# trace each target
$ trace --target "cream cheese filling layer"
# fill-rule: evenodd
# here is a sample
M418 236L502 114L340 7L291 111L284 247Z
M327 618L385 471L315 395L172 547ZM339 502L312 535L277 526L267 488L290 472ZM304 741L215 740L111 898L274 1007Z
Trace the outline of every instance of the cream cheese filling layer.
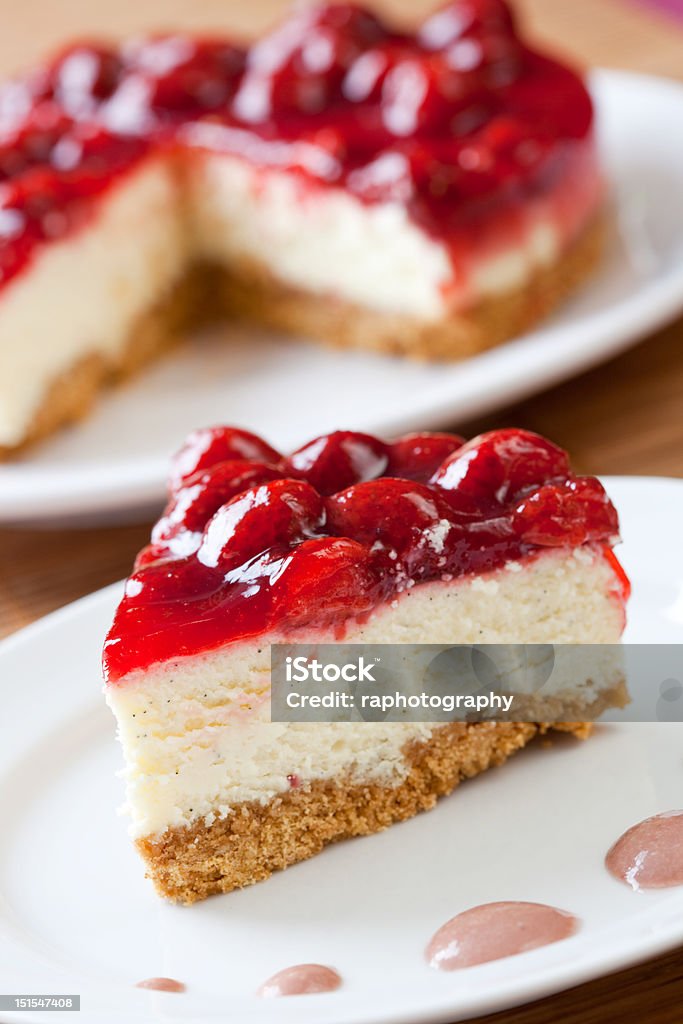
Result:
M448 247L419 228L401 203L366 204L341 188L311 186L290 173L255 167L237 157L198 152L187 168L187 190L195 251L206 259L228 266L242 263L262 270L288 285L388 314L409 316L421 321L436 321L479 300L524 287L536 272L555 263L567 241L553 198L531 200L514 216L514 229L502 227L503 241L493 226L483 239L473 239L466 273L455 268ZM597 192L586 210L583 202L577 212L577 232L597 206Z
M3 287L0 308L0 381L3 385L0 406L0 446L21 443L50 385L85 357L98 356L115 365L129 340L135 322L164 297L181 275L187 260L175 176L167 160L152 157L113 186L101 201L96 217L74 235L42 247L26 271Z
M188 168L188 194L195 249L205 259L229 266L242 262L265 271L283 283L309 292L328 294L349 302L392 314L437 319L446 309L443 292L453 277L447 249L433 241L410 220L405 207L397 203L365 205L340 188L314 187L285 172L255 168L238 157L198 153Z
M428 741L435 726L428 723L270 723L270 643L285 638L269 636L136 672L107 689L107 700L117 718L126 764L127 807L134 837L153 836L202 818L209 824L243 801L267 802L290 787L288 776L296 776L302 785L315 780L340 780L398 785L410 770L405 754L407 744ZM572 552L553 551L480 577L418 585L376 611L367 623L349 628L347 642L451 644L494 643L618 643L624 625L619 582L602 551L578 549ZM579 681L576 692L590 700L596 695ZM325 642L325 636L299 634L295 639Z

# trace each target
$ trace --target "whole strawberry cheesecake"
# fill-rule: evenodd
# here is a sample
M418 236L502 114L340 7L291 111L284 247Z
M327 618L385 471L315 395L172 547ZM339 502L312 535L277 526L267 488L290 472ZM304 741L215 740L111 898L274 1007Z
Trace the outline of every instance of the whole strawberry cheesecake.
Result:
M474 644L618 644L623 629L629 584L611 549L618 538L618 515L598 480L575 475L563 450L531 432L498 430L466 442L452 434L414 434L389 442L347 430L319 437L286 457L257 436L234 428L220 427L195 431L173 461L168 505L137 561L103 649L107 700L116 716L126 762L127 799L132 835L160 894L186 903L258 881L344 837L369 834L428 808L461 781L503 761L549 727L541 721L419 722L273 722L270 717L270 648L273 643ZM585 736L590 727L580 722L623 700L623 681L618 665L599 676L577 674L560 696L569 715L553 727Z
M169 346L179 327L216 315L239 316L335 344L437 359L461 358L498 343L540 319L590 273L599 253L603 189L594 140L592 103L580 75L528 45L504 0L453 0L409 32L350 4L319 4L296 10L280 25L247 47L227 38L167 34L111 46L79 41L25 76L0 86L0 457L83 413L102 384L135 368Z

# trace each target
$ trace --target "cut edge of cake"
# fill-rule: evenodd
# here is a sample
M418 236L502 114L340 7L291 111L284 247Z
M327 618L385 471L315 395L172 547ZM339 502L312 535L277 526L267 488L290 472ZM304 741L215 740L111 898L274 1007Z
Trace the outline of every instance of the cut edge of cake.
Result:
M625 704L624 679L619 665L599 683L589 677L559 695L557 725L540 722L418 723L270 723L270 642L334 642L333 633L304 633L262 637L191 658L181 658L132 673L107 688L107 699L117 718L126 761L128 811L133 815L132 836L160 895L186 903L255 882L319 851L326 843L358 835L367 835L428 808L464 780L501 762L539 735L555 728L583 738L590 733L589 721L607 707ZM379 608L363 625L346 629L347 643L618 643L623 629L624 577L603 549L580 548L572 551L554 550L476 577L417 585L391 604Z
M29 413L20 419L21 428L11 428L16 441L0 445L0 461L21 455L30 445L87 416L101 391L123 381L181 341L187 330L228 317L304 337L313 337L329 347L411 357L420 360L457 360L476 355L528 330L555 309L585 281L599 263L604 246L606 217L598 215L554 264L536 270L529 281L496 297L485 298L470 310L455 312L439 320L427 320L365 308L327 294L318 294L288 285L253 260L237 260L230 268L206 261L190 263L177 275L170 276L159 297L148 308L136 309L114 347L86 344L79 355L46 376Z
M451 793L460 783L504 762L537 736L547 734L548 726L530 723L456 723L437 727L428 741L407 743L403 752L406 775L395 787L369 781L357 783L343 777L336 782L315 780L300 788L290 789L266 803L242 803L208 825L202 818L193 824L136 840L136 846L159 895L188 906L209 896L232 891L267 879L274 873L318 854L331 842L371 835L434 807L438 799ZM590 733L590 724L568 723L552 727L585 739Z

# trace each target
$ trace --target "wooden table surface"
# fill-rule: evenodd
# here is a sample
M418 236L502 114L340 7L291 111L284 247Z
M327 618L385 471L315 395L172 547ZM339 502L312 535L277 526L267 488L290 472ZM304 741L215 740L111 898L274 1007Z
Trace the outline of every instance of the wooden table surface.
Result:
M524 426L546 434L570 450L577 466L585 472L683 476L683 319L608 364L523 403L473 422L452 424L467 434L502 425ZM198 27L237 29L248 34L268 23L286 6L281 0L67 0L52 4L43 0L0 0L0 74L20 68L65 39L94 33L115 36L151 28ZM134 554L147 537L150 523L115 528L49 531L0 530L0 638L62 605L127 574ZM534 35L582 62L683 77L683 24L654 13L640 0L518 0ZM683 950L531 1005L485 1019L503 1024L535 1024L562 1019L567 1024L632 1021L663 1024L683 1021ZM432 5L422 0L385 0L376 6L410 21Z

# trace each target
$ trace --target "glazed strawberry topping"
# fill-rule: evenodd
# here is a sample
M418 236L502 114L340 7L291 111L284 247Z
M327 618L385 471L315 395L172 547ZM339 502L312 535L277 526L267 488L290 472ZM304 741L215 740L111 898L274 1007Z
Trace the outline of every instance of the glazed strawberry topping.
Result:
M342 430L316 439L285 458L256 436L234 428L218 427L195 432L174 459L168 506L153 532L151 544L141 552L105 647L105 670L111 684L135 669L246 638L301 629L331 629L341 638L349 621L362 621L375 607L420 583L491 571L511 560L529 558L547 548L592 545L609 548L618 534L617 514L597 479L572 475L565 452L537 435L523 430L497 430L466 442L451 434L412 434L388 444L365 434Z
M268 463L276 463L280 457L278 452L260 438L250 432L234 428L220 427L198 429L192 432L171 462L170 487L175 490L200 470L209 469L230 460L257 460Z
M410 433L389 446L389 460L385 475L427 483L446 458L465 444L464 439L454 434L436 433Z
M292 548L302 544L306 539L322 534L326 518L326 511L322 497L309 483L281 478L243 492L221 507L207 523L197 555L197 561L211 568L220 568L226 572L239 567L251 558L278 547Z
M513 429L503 429L483 436L464 444L443 461L433 475L432 483L453 495L460 503L463 499L471 500L478 508L488 502L504 505L515 496L522 495L527 487L537 486L548 480L558 480L571 474L568 455L551 442L531 433Z
M189 554L200 546L205 525L218 510L233 498L254 487L281 478L283 474L272 465L254 460L234 460L229 458L178 482L177 486L163 516L152 532L153 545L165 544L173 554Z
M387 31L374 15L350 4L337 3L315 5L295 10L284 23L251 47L247 57L246 71L235 98L234 109L238 118L249 123L265 123L281 117L319 114L343 102L343 80L355 61L368 49L387 36Z
M389 450L386 444L371 436L349 431L338 431L315 439L293 453L282 461L283 472L292 477L301 477L307 480L322 494L329 494L356 483L383 475L388 463Z
M100 104L110 99L119 85L124 71L124 65L119 55L107 47L92 43L75 43L60 54L49 69L47 92L59 107L75 118L84 117L93 113Z
M593 107L578 75L526 47L504 0L454 0L409 33L387 26L375 15L346 3L320 3L293 12L283 24L248 48L217 38L168 35L133 41L117 47L82 41L68 47L44 68L0 87L0 284L20 271L39 243L78 227L95 197L147 153L169 147L214 148L247 155L251 162L288 168L305 182L341 185L364 202L401 201L415 222L448 245L455 262L459 247L506 209L511 214L530 198L548 194L558 183L579 173L576 162L590 144ZM28 208L38 203L38 216Z
M183 36L170 36L137 41L124 48L124 81L130 88L130 81L139 85L150 114L162 122L195 117L226 109L232 100L245 65L245 51L228 41L209 39L193 39Z

